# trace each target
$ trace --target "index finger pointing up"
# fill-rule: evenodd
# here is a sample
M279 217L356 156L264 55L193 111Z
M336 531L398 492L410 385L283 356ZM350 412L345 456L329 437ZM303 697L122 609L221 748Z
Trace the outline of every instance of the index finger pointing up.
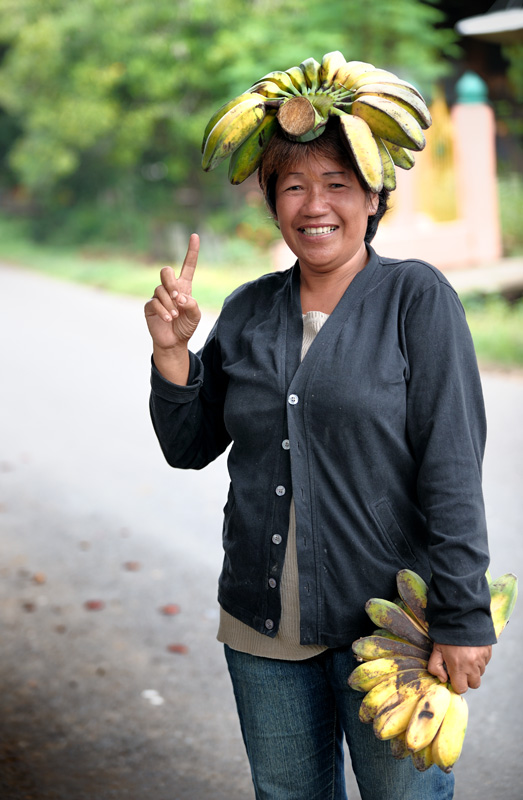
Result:
M194 233L190 236L188 248L182 267L180 274L180 279L182 279L192 283L192 281L197 264L200 244L199 235Z

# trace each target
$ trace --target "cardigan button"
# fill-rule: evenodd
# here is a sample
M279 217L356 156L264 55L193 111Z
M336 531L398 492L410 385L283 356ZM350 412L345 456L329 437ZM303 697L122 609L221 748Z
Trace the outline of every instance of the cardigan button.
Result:
M274 578L270 578L268 582L270 588L276 588L277 584L277 582Z
M290 394L288 398L288 400L289 404L294 405L298 404L299 400L298 396L295 394Z
M285 487L282 485L278 485L275 490L275 491L278 496L282 496L285 495L286 491Z
M281 544L282 540L282 536L279 534L274 534L272 537L272 542L277 545Z
M274 624L273 620L269 619L267 619L264 624L266 629L268 630L272 630L274 628Z
M285 450L289 450L290 448L290 443L289 439L284 439L282 442L282 448Z

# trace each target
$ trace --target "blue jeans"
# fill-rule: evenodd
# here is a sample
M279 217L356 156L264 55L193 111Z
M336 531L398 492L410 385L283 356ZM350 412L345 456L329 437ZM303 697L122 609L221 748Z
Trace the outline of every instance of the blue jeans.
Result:
M356 664L351 648L327 650L318 656L304 661L284 661L258 657L233 650L226 645L225 653L232 681L244 740L249 760L257 800L347 800L344 776L343 753L343 734L347 740L353 768L363 800L453 800L454 775L443 773L436 765L422 773L415 769L410 758L398 761L390 754L390 744L376 738L370 725L363 724L357 716L363 694L348 687L347 678Z

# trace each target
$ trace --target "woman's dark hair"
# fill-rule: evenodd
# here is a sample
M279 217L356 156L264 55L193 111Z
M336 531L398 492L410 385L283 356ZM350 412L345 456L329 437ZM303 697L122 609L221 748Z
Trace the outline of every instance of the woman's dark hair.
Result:
M372 194L362 177L350 151L345 145L341 137L337 118L332 118L328 122L323 133L317 138L305 143L295 142L287 138L280 128L274 134L264 154L258 173L258 180L268 208L274 220L277 220L276 207L276 181L283 167L291 168L306 154L314 158L326 157L334 160L353 171L367 195ZM379 222L388 209L389 190L383 188L378 194L378 207L376 213L368 217L367 229L364 239L369 243L375 236Z

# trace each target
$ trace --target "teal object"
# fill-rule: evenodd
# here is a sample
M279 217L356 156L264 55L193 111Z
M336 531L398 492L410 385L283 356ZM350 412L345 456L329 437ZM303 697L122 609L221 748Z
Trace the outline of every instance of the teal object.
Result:
M483 104L487 102L488 98L488 91L487 84L475 73L471 71L466 71L456 83L457 102L461 104L475 104L479 103Z

